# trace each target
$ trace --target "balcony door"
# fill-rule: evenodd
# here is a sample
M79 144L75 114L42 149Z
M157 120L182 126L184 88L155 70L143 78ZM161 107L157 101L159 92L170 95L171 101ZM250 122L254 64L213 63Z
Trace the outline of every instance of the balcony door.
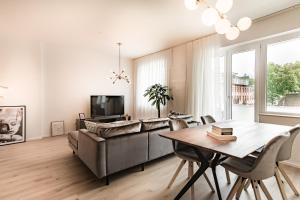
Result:
M227 72L227 94L228 98L227 105L227 119L250 121L257 121L258 117L256 100L258 92L257 86L258 78L257 72L259 48L252 46L243 46L245 47L240 47L227 52L227 60L226 64Z

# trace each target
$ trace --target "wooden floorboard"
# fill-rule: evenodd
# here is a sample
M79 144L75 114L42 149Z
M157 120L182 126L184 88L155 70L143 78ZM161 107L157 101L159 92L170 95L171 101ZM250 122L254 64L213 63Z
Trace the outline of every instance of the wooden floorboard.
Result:
M166 189L167 185L181 160L173 156L157 160L146 165L145 169L142 173L138 167L127 170L112 176L110 185L106 186L103 180L97 180L96 178L72 152L67 143L67 139L64 135L25 143L5 146L0 146L0 200L130 200L164 200L173 199L186 182L187 174L187 164L179 175L170 189ZM212 193L204 178L203 176L196 182L195 189L196 199L204 200L208 199L217 200L216 194ZM219 176L222 195L225 199L233 184L227 186L225 173L223 168L219 167L217 171ZM271 178L266 181L266 185L274 199L281 199L280 194L275 179ZM295 168L285 167L286 171L299 190L300 188L300 170ZM247 200L254 199L253 191L250 187L248 192L243 192L240 199ZM290 188L286 187L288 198L292 200L300 198L294 196ZM183 200L191 200L189 191L183 198ZM237 178L231 173L232 184ZM209 170L208 175L212 182L213 180Z

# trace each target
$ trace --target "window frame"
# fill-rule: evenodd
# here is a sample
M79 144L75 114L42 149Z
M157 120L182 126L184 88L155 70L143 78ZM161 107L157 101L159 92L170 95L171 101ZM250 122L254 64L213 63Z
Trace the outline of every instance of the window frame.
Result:
M277 36L267 39L265 39L260 42L261 44L261 53L260 66L261 66L259 71L260 71L261 82L260 86L261 90L260 96L262 97L260 100L260 105L261 109L259 114L262 115L270 115L283 116L281 115L288 116L294 116L299 117L300 113L279 112L269 111L267 109L267 84L268 66L267 61L268 63L267 52L268 54L267 49L268 45L270 45L295 39L299 38L300 40L300 31L296 31L298 32L289 33Z

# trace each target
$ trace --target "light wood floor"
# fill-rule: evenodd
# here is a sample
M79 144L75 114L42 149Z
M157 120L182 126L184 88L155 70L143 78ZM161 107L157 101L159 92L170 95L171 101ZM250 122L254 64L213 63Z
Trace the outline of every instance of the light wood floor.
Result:
M97 180L94 176L77 157L72 155L72 152L68 146L66 137L55 137L41 140L28 142L20 144L4 146L0 146L0 199L3 200L51 200L128 200L162 200L173 199L185 182L187 175L187 168L182 171L179 178L175 182L171 189L166 189L168 182L172 176L179 162L177 158L172 156L147 164L143 172L138 168L131 169L113 176L112 176L110 185L106 186L103 181ZM195 187L196 191L196 199L217 199L216 195L211 192L203 177L201 177L197 182ZM218 173L223 197L226 197L232 185L227 185L224 170L219 166ZM288 173L294 182L297 188L300 189L300 170L288 167L286 167ZM274 179L266 180L267 186L275 200L280 199L278 188ZM254 199L251 188L248 192L243 192L241 199ZM292 193L290 189L286 187L289 199L297 199ZM186 200L190 200L190 191L181 199ZM232 182L237 178L231 174ZM212 178L211 173L208 173L211 180Z

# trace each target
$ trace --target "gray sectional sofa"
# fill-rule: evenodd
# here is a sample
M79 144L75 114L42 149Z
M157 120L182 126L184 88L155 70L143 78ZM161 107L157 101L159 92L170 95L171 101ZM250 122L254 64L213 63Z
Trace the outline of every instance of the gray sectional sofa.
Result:
M87 129L80 129L77 133L76 131L69 133L68 137L70 146L73 150L73 151L92 172L100 179L106 177L106 183L109 184L109 176L117 172L136 166L141 166L143 171L145 163L153 160L173 153L173 147L171 141L159 136L160 133L170 131L168 123L169 119L164 117L163 119L139 120L115 122L111 123L102 123L86 122ZM197 125L196 123L189 121L190 125L193 126Z

